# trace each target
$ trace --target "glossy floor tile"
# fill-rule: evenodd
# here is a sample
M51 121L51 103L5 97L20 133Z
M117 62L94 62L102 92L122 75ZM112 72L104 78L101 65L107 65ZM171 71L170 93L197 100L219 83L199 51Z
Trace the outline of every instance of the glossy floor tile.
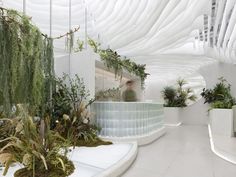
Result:
M162 137L153 143L146 146L140 147L137 159L132 166L122 177L236 177L236 166L223 160L217 156L211 151L207 126L183 125L179 127L167 128L167 133Z

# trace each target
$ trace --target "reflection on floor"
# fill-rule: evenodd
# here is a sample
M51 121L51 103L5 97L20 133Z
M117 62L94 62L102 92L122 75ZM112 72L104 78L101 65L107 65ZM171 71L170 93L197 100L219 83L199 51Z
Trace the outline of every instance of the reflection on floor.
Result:
M222 159L217 156L211 151L207 126L201 126L183 125L183 126L172 128L168 128L166 134L161 138L153 143L149 145L145 146L139 148L139 152L136 160L132 166L122 177L236 177L236 166Z
M216 135L212 134L212 130L211 132L210 127L209 125L209 134L210 134L212 150L219 156L224 159L230 162L235 164L236 166L236 137L231 137Z

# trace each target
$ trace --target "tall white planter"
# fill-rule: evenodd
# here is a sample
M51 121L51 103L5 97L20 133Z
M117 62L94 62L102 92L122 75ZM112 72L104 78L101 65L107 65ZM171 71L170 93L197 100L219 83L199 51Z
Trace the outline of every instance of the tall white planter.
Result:
M214 135L226 136L231 137L233 134L233 113L232 109L214 109L210 110L210 125L213 136Z
M233 108L233 128L234 136L236 136L236 106L233 106L232 110Z
M177 107L164 107L164 120L166 125L173 126L178 126L183 123L182 122L180 115L180 112L181 108Z

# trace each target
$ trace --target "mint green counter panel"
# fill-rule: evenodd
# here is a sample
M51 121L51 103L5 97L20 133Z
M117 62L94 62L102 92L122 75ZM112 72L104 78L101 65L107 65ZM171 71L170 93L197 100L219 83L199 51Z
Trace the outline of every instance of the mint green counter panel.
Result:
M163 105L158 103L134 102L95 102L92 106L92 112L95 113L95 118L97 125L103 128L99 135L106 137L124 137L141 136L149 134L162 128L164 124Z

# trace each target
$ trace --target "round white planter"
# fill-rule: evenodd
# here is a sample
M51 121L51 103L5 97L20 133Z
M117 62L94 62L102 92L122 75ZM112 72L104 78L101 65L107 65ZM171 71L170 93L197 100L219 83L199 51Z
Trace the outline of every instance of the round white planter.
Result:
M210 110L210 124L211 130L213 135L227 136L231 137L233 134L233 113L232 109L214 109Z
M164 107L164 117L165 125L170 126L178 126L182 124L182 121L180 116L180 112L182 108L176 107Z
M68 153L68 157L74 164L75 168L74 173L69 176L70 177L118 177L127 170L136 158L138 150L137 142L131 142L129 143L115 143L111 145L107 145L95 147L81 147L69 148L72 150ZM13 177L15 172L16 171L24 167L22 164L16 163L11 167L5 177ZM3 166L2 171L0 167L0 175L1 177L4 169Z

